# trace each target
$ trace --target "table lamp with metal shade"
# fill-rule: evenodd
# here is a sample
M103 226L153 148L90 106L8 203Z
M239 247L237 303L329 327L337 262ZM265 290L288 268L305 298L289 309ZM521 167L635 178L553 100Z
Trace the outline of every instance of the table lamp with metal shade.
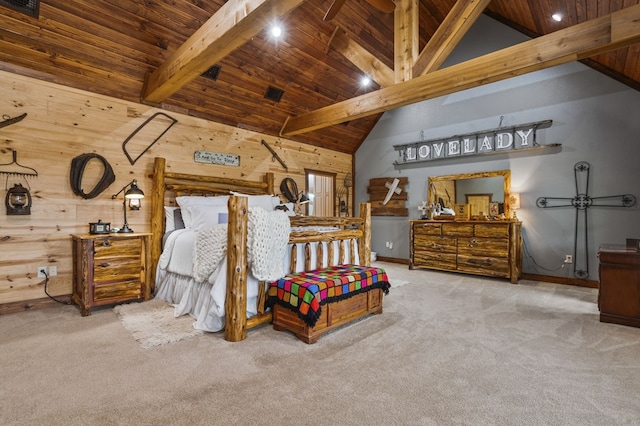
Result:
M127 200L129 200L130 206L133 209L138 210L140 207L140 200L144 198L144 194L142 190L137 186L137 180L134 179L129 183L122 188L118 193L112 195L112 199L116 199L118 195L124 191L123 207L124 223L123 227L117 232L122 233L131 233L134 231L128 226L127 219L126 209Z

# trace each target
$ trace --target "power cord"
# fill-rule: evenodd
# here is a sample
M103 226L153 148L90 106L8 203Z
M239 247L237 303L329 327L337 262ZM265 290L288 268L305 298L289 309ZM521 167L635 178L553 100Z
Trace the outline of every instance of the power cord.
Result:
M45 294L51 299L58 303L66 305L70 305L72 303L64 301L58 299L53 296L48 292L47 287L49 280L49 276L46 271L42 271L45 276L44 289Z
M554 269L545 268L537 263L534 258L529 252L526 244L526 240L523 234L522 238L524 251L526 257L529 258L536 267L549 272L554 272L559 270L565 267L565 263L564 262L558 267Z

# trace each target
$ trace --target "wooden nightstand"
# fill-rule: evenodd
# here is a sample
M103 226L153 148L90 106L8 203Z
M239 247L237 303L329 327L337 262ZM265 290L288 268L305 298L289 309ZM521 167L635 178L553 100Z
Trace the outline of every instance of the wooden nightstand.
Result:
M147 263L149 258L150 240L150 233L141 233L119 234L112 233L103 235L72 235L73 242L74 276L72 300L78 307L83 316L91 315L91 307L141 299L148 300L150 296L149 271L150 267Z
M640 327L640 252L622 245L602 244L598 252L599 264L599 284L598 305L600 312L600 321L636 327Z

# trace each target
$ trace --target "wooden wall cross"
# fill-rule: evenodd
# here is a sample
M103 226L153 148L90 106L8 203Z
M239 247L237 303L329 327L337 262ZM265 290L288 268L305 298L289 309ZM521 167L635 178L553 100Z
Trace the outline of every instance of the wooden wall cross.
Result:
M572 198L554 197L541 197L537 199L536 205L541 208L575 207L576 215L574 237L574 251L573 255L574 269L574 276L578 278L585 279L589 277L588 253L588 237L587 214L589 208L594 207L633 207L636 203L636 197L630 194L596 197L591 197L588 195L589 175L590 164L583 161L575 164L574 169L574 173L576 189L576 196ZM584 259L581 264L584 263L584 269L578 269L579 260L577 256L578 248L579 221L583 221L583 235L584 239L583 248ZM580 192L580 187L584 187L584 192ZM582 217L579 215L582 211Z

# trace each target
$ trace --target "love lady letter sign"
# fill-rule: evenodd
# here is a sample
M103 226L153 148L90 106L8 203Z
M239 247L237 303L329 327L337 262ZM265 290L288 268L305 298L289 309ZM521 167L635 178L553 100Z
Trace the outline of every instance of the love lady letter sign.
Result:
M393 165L401 165L472 156L476 156L517 151L560 146L560 144L554 144L541 146L537 142L537 130L551 127L552 119L538 122L487 130L448 137L399 145L394 145L394 149L399 152L400 159Z

